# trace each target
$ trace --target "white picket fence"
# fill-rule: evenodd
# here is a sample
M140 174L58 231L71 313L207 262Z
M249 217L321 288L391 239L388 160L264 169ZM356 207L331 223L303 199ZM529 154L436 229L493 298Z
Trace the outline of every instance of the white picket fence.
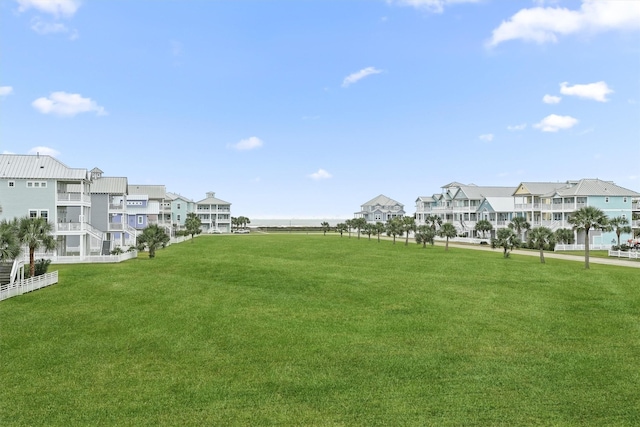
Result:
M625 251L619 251L609 250L608 252L608 256L611 257L625 258L634 259L640 259L640 251L635 250Z
M0 301L19 295L33 291L58 283L58 272L54 271L43 275L21 280L17 280L12 283L0 285Z
M573 244L569 245L567 244L556 244L554 250L555 252L562 251L585 251L585 244ZM590 250L610 250L612 245L610 244L590 244L589 246Z
M61 256L49 253L36 253L34 258L38 259L42 258L51 260L52 264L66 264L89 263L117 263L136 258L138 254L138 251L134 250L129 252L125 252L117 255L107 255L67 256ZM28 263L28 255L25 255L25 262Z

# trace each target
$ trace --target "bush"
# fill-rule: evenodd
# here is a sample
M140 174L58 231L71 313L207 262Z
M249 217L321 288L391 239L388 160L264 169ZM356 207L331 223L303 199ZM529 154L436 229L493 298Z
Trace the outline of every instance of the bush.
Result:
M35 261L34 270L34 277L35 277L46 274L49 266L51 264L51 260L47 259L39 259ZM27 268L25 272L25 278L27 278L31 277L29 269Z
M110 253L112 255L119 255L123 253L124 252L120 246L116 246Z

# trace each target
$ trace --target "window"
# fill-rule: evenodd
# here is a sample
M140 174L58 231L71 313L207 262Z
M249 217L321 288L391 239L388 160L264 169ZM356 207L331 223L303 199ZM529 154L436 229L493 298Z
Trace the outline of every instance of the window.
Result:
M41 210L40 213L40 217L44 219L48 222L48 211L46 210Z
M15 187L15 182L13 181L8 181L8 187L12 188Z
M181 205L179 202L177 205L177 209L181 209Z
M46 181L27 181L26 185L28 189L29 188L45 188L48 186L47 185Z
M177 221L180 221L181 219L181 217L178 213L177 217Z
M29 210L29 218L37 218L38 214L37 210Z
M623 199L623 203L627 203L627 197L624 197Z
M138 225L142 225L144 222L144 217L142 216L138 216L137 219L137 223Z
M605 197L605 203L609 203L609 197Z

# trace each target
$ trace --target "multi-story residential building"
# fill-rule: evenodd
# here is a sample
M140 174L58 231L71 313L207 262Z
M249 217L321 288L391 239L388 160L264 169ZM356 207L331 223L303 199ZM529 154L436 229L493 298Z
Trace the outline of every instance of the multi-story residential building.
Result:
M51 156L43 155L27 155L1 154L0 159L0 219L10 219L25 217L42 217L54 225L54 232L57 242L56 253L60 256L78 255L85 256L101 252L103 233L90 224L91 212L90 179L87 169L70 168Z
M102 253L107 254L117 246L123 248L135 245L137 233L136 229L128 225L127 198L128 185L126 177L104 177L101 169L95 168L90 171L91 177L91 224L105 233Z
M184 228L186 218L188 213L195 212L195 202L192 200L179 194L167 192L165 202L170 202L171 220L172 226L176 229L180 229Z
M128 185L128 194L126 203L128 216L128 225L139 230L143 229L150 225L156 224L163 228L172 236L171 207L171 202L166 200L166 189L164 185Z
M418 226L428 223L430 215L438 216L444 222L453 223L457 230L459 236L472 237L476 236L475 226L478 220L488 220L496 229L506 225L514 217L514 202L513 193L517 187L478 186L473 184L467 185L455 182L442 186L442 192L429 197L419 197L416 201L416 218Z
M616 185L612 182L595 179L583 179L576 181L568 181L563 183L539 182L522 182L516 187L490 187L460 184L455 182L442 187L442 193L427 197L419 197L416 201L416 217L418 224L424 224L430 215L437 215L445 222L454 223L460 236L479 237L475 230L475 224L481 219L490 221L494 228L491 235L495 237L495 230L508 226L512 219L517 216L524 217L532 227L545 226L554 230L561 228L573 228L568 220L572 212L584 206L594 206L600 209L610 218L620 216L633 220L633 207L640 208L639 204L634 205L632 200L636 198L640 199L640 194ZM608 245L614 240L615 232L603 232L595 230L590 232L590 243ZM578 244L584 243L584 233L576 233L576 240ZM624 235L625 239L632 236Z
M380 195L361 205L361 211L353 213L355 218L364 218L368 223L382 222L384 223L393 218L398 217L403 217L405 214L404 205L384 195Z
M562 184L555 184L555 188L543 194L536 194L533 190L534 186L529 183L521 183L514 195L524 197L524 204L516 204L516 211L525 213L527 219L533 227L540 226L545 226L554 230L560 228L571 228L572 226L568 221L572 212L586 206L591 206L601 209L609 218L622 217L632 221L633 207L632 201L636 197L640 197L640 193L621 187L610 181L605 181L598 179L583 179L576 181L568 181ZM614 230L606 232L593 229L590 233L590 241L594 244L606 245L616 242L617 238ZM576 237L576 243L584 244L584 232L577 232ZM631 238L631 234L624 234L620 237L624 240Z
M217 231L224 233L231 233L231 203L216 198L214 192L207 192L205 199L196 202L196 212L202 224L201 228L205 233Z

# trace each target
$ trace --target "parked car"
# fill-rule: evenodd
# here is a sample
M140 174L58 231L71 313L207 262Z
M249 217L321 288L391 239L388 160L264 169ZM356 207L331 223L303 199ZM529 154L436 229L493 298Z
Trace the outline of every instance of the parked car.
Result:
M250 230L248 229L239 229L241 230L236 230L235 233L238 234L249 234L250 232Z

